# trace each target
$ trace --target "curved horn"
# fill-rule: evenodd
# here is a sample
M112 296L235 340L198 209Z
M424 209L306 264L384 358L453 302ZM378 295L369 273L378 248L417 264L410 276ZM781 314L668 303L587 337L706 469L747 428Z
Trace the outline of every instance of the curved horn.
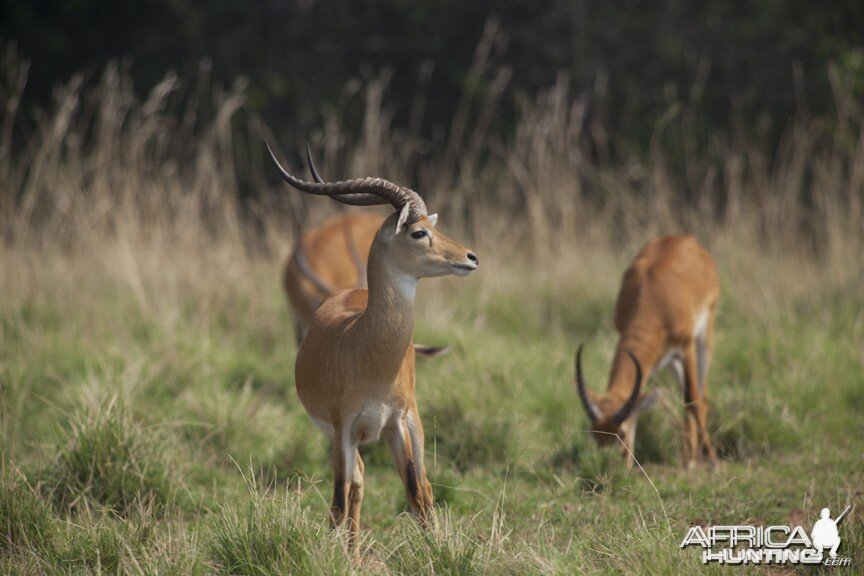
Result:
M307 142L307 162L311 173L315 182L321 184L325 183L324 182L317 170L312 158L311 147Z
M642 368L636 356L629 350L625 348L623 352L627 354L632 360L636 367L636 378L633 390L630 396L626 402L615 414L611 419L612 423L617 426L624 422L632 413L636 406L639 400L642 380Z
M393 203L390 198L382 194L373 194L368 188L372 185L377 184L376 179L396 187L391 183L378 179L367 178L331 183L307 182L292 175L279 163L266 140L265 145L282 178L293 187L301 191L315 195L329 196L345 204L362 205L369 205ZM367 189L359 189L365 185Z
M599 409L589 398L583 376L582 369L582 352L584 347L584 343L579 346L576 356L576 380L578 392L583 405L592 423L602 419L603 416Z
M427 210L424 202L420 196L414 191L381 178L374 178L368 177L330 183L319 181L320 176L311 161L311 155L307 147L307 157L316 182L307 182L292 175L281 165L266 140L265 145L282 178L293 187L301 191L316 195L328 196L344 204L365 206L390 203L396 210L401 210L406 204L410 204L410 224L427 215Z

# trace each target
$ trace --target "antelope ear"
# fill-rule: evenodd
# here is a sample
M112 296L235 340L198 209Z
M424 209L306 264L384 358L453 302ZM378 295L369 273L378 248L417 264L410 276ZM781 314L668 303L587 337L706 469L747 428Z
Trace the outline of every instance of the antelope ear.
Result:
M431 227L434 228L437 222L438 218L437 212L436 214L429 215L427 218L429 222Z
M406 202L400 212L396 227L396 233L397 235L401 232L404 225L408 218L410 211L410 202Z

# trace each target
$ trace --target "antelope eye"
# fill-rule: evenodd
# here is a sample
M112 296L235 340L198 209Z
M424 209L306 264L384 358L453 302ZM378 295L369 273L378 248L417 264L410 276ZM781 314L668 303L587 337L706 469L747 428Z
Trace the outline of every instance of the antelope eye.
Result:
M415 239L421 239L427 236L427 232L428 231L420 229L422 230L418 230L411 233L411 237Z

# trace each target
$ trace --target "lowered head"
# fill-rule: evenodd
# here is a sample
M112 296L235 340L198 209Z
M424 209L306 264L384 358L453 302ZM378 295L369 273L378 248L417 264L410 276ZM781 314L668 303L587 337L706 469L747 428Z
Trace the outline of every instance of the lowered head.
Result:
M635 365L636 373L632 388L623 393L619 389L611 388L603 396L597 395L587 389L582 372L582 355L583 345L580 345L576 357L576 383L579 396L590 420L589 431L599 446L607 446L618 445L625 456L632 451L635 438L635 420L639 411L650 406L654 399L652 394L641 395L642 367L635 355L630 350L622 349Z

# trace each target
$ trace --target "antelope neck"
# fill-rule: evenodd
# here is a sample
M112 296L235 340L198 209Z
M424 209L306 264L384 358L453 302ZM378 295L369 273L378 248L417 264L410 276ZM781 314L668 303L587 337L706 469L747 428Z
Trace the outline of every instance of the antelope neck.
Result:
M414 318L413 312L416 289L418 279L395 269L385 260L376 241L370 252L367 270L368 296L367 307L360 321L370 343L374 342L375 350L390 357L402 359L411 342Z
M624 401L629 397L632 392L636 376L636 368L632 360L624 351L626 349L633 353L638 360L642 370L643 386L651 375L656 364L663 350L658 350L648 339L623 335L617 347L609 380L608 391L617 395Z

